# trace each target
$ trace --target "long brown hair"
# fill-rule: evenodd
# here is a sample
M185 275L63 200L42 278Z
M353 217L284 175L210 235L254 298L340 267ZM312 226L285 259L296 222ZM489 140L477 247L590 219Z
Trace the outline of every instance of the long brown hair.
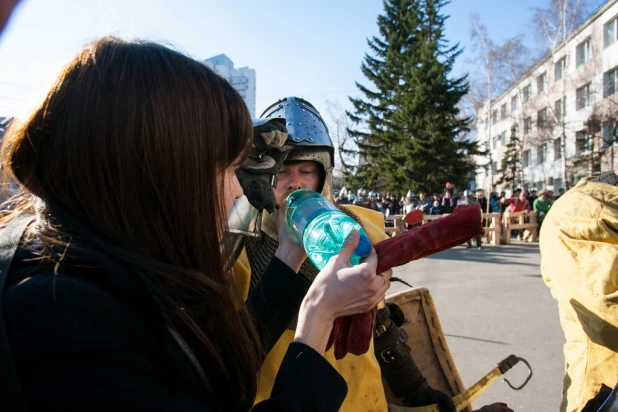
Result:
M231 410L250 409L256 392L260 355L254 327L244 306L238 304L233 282L225 269L221 241L227 218L223 201L223 169L245 156L251 141L251 119L241 97L226 81L199 62L155 43L107 37L96 41L81 51L64 69L44 101L25 122L9 131L3 145L3 165L28 190L17 199L17 209L34 211L34 199L56 204L119 246L119 258L154 279L154 294L178 329L189 332L210 360L207 372L220 404ZM64 235L52 225L45 225L45 239L61 243Z

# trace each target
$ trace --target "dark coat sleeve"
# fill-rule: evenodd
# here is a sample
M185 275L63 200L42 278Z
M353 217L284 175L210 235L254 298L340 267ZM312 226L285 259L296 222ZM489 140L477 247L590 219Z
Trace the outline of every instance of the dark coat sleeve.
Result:
M253 412L273 411L338 411L347 395L347 386L345 381L324 357L308 346L301 343L292 342L282 362L271 393L271 398L256 405Z
M269 352L285 331L287 327L299 311L301 303L311 284L308 278L295 272L277 258L273 257L256 286L250 294L246 302L247 307L253 318L262 342L265 353Z

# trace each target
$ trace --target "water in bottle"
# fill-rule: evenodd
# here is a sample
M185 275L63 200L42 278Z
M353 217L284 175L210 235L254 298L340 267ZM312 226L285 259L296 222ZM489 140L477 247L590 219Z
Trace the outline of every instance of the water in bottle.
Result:
M319 193L309 190L297 190L289 195L286 199L288 206L286 213L286 222L294 231L298 240L303 246L310 260L320 270L325 266L330 258L338 254L346 238L353 229L359 230L361 236L359 242L350 260L352 265L360 264L360 259L368 253L371 247L370 241L359 223L338 209Z

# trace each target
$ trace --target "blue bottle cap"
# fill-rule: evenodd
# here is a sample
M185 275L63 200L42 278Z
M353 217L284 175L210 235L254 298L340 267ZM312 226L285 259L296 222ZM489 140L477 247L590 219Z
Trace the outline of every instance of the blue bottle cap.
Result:
M354 252L354 255L361 257L362 257L366 256L369 252L371 248L371 243L369 239L366 235L361 234L360 237L359 242Z

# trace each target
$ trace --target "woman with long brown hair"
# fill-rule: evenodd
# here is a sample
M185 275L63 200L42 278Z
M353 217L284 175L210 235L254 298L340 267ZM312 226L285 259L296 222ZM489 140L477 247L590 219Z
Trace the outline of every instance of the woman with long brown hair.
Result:
M365 264L350 268L349 258L359 237L351 234L339 257L331 261L310 287L297 273L305 251L283 232L281 249L267 269L257 293L249 298L248 305L259 310L249 314L225 265L226 218L235 199L243 195L234 172L250 149L252 132L248 111L238 93L223 79L198 62L155 43L103 38L86 47L68 64L41 105L24 122L7 133L3 146L3 165L23 187L2 219L8 226L27 215L32 217L21 239L2 292L2 311L17 381L14 386L30 410L250 410L255 396L257 375L269 339L277 340L275 327L265 333L259 325L287 325L294 315L300 315L296 342L291 345L270 399L255 407L261 410L304 410L337 409L345 396L345 383L322 357L335 317L367 311L383 298L389 282L375 275L376 257L373 249ZM272 284L288 292L273 299Z

